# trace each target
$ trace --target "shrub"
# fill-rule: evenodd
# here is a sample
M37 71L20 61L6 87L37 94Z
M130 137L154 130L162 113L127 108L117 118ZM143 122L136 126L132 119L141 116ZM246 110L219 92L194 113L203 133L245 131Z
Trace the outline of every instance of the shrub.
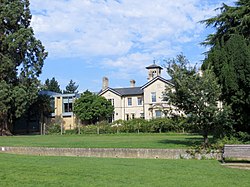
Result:
M48 125L46 130L47 132L47 134L60 134L61 132L61 125L56 123L54 124L50 124Z
M73 135L78 133L78 129L77 128L75 129L65 130L65 134L69 135Z

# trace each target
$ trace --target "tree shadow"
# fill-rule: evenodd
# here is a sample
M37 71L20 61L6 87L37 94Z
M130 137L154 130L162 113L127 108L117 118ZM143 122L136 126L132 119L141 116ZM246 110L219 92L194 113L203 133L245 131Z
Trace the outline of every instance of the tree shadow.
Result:
M168 144L180 145L188 147L193 146L201 145L203 142L203 138L193 137L191 138L186 138L178 140L167 139L158 141L158 143L165 144L167 145Z

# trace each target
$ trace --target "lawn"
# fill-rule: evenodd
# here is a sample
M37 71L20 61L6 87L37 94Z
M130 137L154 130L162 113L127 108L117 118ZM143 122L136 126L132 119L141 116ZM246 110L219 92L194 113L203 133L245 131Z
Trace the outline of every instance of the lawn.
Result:
M97 135L50 135L42 136L38 135L34 136L20 136L4 137L0 137L0 146L23 146L46 147L54 147L77 148L164 148L187 148L194 145L199 145L203 140L201 136L195 135L171 134L167 134L161 133L163 134L119 134L103 135L105 134Z
M227 168L221 166L219 162L214 160L171 160L149 159L123 159L71 157L52 157L0 154L0 186L47 186L120 186L172 186L185 187L190 186L195 187L226 186L224 187L236 186L238 187L249 186L250 180L250 171L237 169Z

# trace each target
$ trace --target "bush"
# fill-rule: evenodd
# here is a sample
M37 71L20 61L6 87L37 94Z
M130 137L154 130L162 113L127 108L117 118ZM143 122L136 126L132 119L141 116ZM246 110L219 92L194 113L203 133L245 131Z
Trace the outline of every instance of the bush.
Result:
M47 134L60 134L61 132L61 125L56 123L54 124L52 124L48 125L46 131L47 129Z
M65 130L65 134L68 135L74 135L78 133L78 129L77 128L75 129Z
M239 132L235 134L237 135L236 136L239 141L246 143L250 143L250 134L249 134L246 132Z

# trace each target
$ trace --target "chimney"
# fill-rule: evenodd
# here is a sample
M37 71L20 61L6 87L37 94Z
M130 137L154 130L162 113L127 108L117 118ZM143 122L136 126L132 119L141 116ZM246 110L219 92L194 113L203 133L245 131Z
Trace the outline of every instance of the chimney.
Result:
M135 80L130 80L130 84L131 88L135 87Z
M109 79L107 77L103 77L102 91L103 90L104 90L108 88L109 86Z

